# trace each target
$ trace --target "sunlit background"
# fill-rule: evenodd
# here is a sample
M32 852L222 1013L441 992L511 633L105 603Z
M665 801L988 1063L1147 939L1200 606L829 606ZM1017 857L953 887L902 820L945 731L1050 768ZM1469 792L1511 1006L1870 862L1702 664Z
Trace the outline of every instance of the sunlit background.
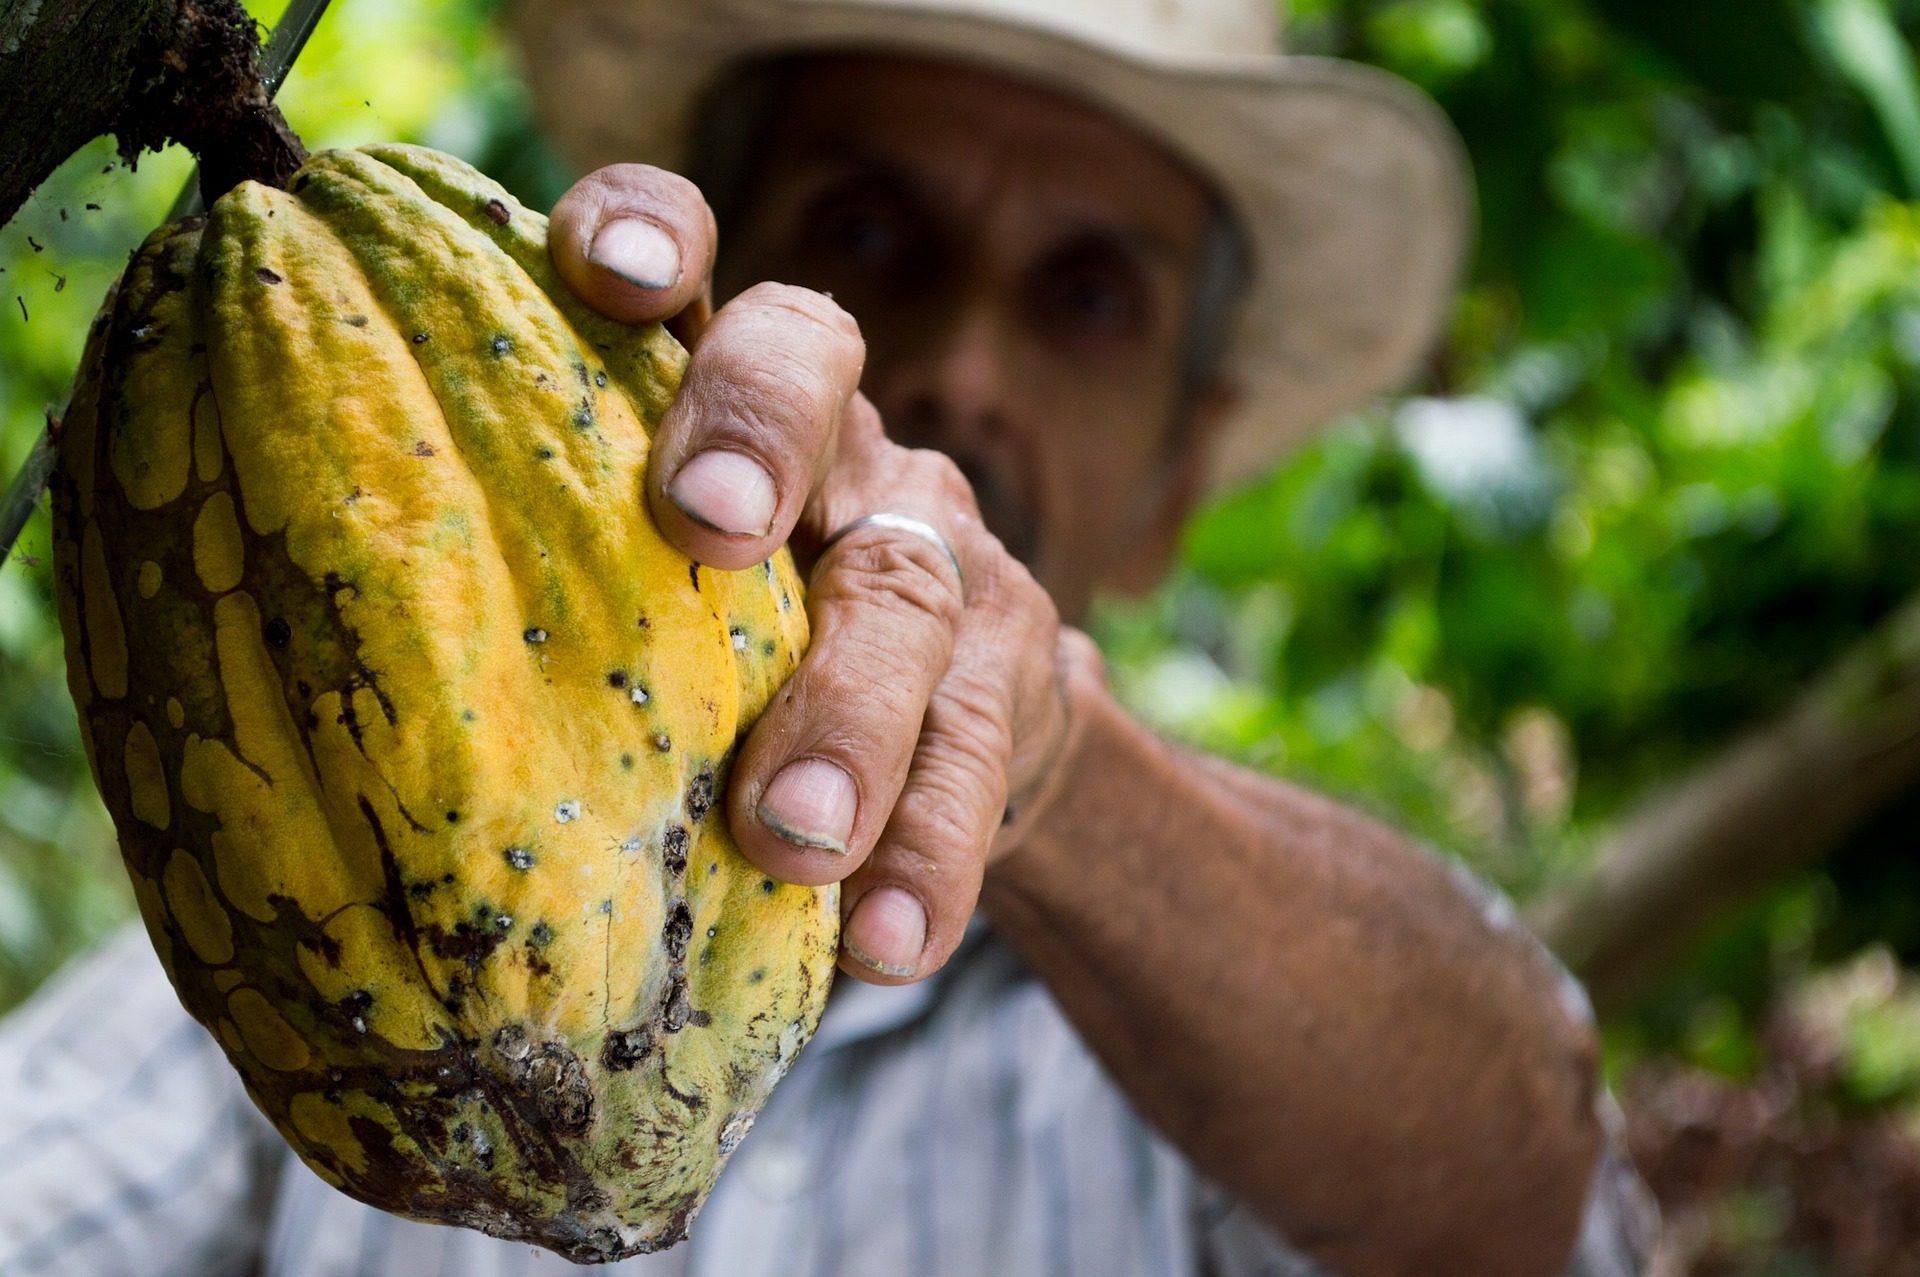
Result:
M1096 626L1123 696L1167 734L1366 804L1528 899L1574 878L1630 811L1781 710L1920 589L1920 106L1910 37L1920 33L1919 0L1299 0L1289 23L1294 48L1374 61L1418 82L1443 102L1470 144L1481 196L1479 258L1444 348L1411 395L1345 423L1194 522L1177 577L1150 600L1105 606ZM1633 1117L1636 1146L1669 1207L1665 1273L1920 1273L1920 983L1920 790L1878 812L1821 866L1790 874L1730 914L1609 1024L1609 1070ZM0 575L0 1005L12 1005L63 961L132 916L107 825L80 755L52 611L44 513ZM280 99L310 147L416 139L474 160L538 208L549 205L569 176L541 139L487 0L336 0ZM61 400L89 317L127 253L165 214L189 172L183 155L147 155L130 171L104 141L68 163L0 237L0 460L10 472Z

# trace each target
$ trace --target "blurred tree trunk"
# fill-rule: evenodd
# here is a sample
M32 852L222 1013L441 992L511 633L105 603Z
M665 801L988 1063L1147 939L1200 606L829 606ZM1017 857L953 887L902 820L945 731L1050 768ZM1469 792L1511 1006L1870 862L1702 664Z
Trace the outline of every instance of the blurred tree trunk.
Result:
M1819 859L1876 810L1920 781L1920 597L1908 601L1773 722L1766 724L1624 819L1585 878L1534 903L1528 915L1536 929L1587 985L1600 1008L1619 1007L1659 974L1713 921L1764 886Z
M258 31L238 0L0 0L0 225L5 224L36 187L71 154L102 133L115 133L124 159L175 140L191 147L202 160L204 188L216 195L246 177L283 181L304 155L263 89L257 67Z

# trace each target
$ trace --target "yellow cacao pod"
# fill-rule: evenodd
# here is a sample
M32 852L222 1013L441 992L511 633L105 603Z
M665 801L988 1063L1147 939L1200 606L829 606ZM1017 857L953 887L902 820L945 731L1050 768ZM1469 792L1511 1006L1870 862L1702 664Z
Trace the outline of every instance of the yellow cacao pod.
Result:
M98 323L62 436L54 492L57 576L71 691L148 931L186 1008L218 1038L258 1106L319 1176L372 1206L604 1261L673 1244L820 1016L836 956L837 893L772 882L739 855L717 803L735 743L795 664L807 638L801 587L787 555L738 574L701 569L665 543L648 518L642 483L651 432L677 389L685 354L664 330L608 323L573 302L548 262L545 221L459 161L414 147L316 155L282 191L248 183L146 241Z

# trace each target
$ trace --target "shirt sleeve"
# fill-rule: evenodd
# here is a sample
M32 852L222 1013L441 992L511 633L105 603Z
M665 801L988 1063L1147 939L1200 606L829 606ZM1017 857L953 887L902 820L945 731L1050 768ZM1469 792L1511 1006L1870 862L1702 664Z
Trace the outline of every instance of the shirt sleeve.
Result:
M76 1277L243 1277L257 1263L280 1151L279 1137L255 1110L214 1040L183 1011L144 934L135 926L61 972L31 1001L0 1023L0 1277L54 1274Z

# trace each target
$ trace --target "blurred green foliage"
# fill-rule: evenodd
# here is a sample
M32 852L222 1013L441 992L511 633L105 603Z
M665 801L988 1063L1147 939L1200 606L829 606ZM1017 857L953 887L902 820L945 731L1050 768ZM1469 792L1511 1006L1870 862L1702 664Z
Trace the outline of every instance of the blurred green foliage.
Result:
M1341 425L1262 483L1219 501L1191 526L1180 580L1148 603L1109 608L1101 626L1121 684L1142 713L1192 740L1365 801L1467 859L1523 897L1584 862L1609 822L1782 704L1920 583L1920 204L1920 106L1909 34L1920 27L1920 4L1876 0L1300 0L1291 25L1295 48L1369 60L1416 80L1444 105L1467 139L1481 195L1479 255L1447 343L1414 396ZM1752 1018L1784 975L1877 939L1920 957L1919 801L1910 800L1854 839L1827 871L1785 884L1720 930L1617 1037L1677 1047L1730 1072L1753 1062Z
M1610 821L1782 703L1920 582L1920 207L1920 104L1908 34L1920 29L1917 0L1296 0L1289 27L1295 48L1379 63L1432 91L1465 135L1480 189L1479 253L1446 345L1411 396L1339 425L1260 482L1218 501L1193 523L1177 578L1148 601L1106 605L1097 626L1124 696L1171 734L1370 804L1525 896L1583 864ZM106 827L77 748L50 608L42 517L0 579L0 1006L18 998L64 957L128 914ZM415 138L473 159L541 208L563 189L567 173L542 144L485 0L336 0L282 97L292 121L313 146ZM1707 942L1620 1039L1670 1045L1725 1072L1753 1067L1752 1017L1782 975L1877 942L1920 957L1919 799L1865 830L1824 872L1785 884ZM128 172L102 143L68 165L0 238L0 464L15 465L64 391L87 320L128 251L161 218L188 171L181 155L149 156ZM1905 1001L1857 1031L1861 1093L1902 1091L1920 1072L1920 1024Z

